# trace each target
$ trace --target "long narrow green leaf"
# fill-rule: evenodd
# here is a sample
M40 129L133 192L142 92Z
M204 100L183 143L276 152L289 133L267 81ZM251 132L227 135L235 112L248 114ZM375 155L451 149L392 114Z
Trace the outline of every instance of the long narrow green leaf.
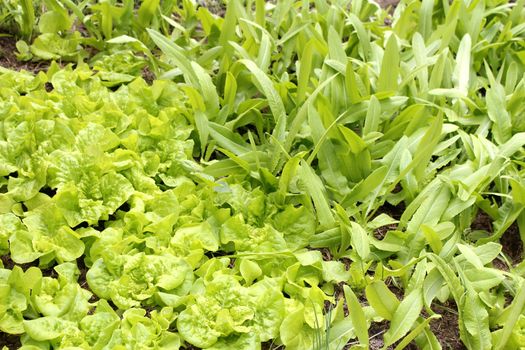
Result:
M336 222L331 211L325 190L321 180L304 160L301 160L298 171L305 185L317 211L318 220L323 227L331 227Z
M387 42L382 61L380 73L378 78L377 87L377 92L396 91L398 86L399 66L399 50L396 36L393 33L389 38Z
M495 350L500 350L505 349L511 335L514 327L520 316L523 312L525 305L525 288L523 288L523 282L522 287L517 289L518 293L515 295L514 299L509 307L510 311L503 327L502 334L498 342L495 346Z
M307 89L311 76L312 63L314 51L314 43L310 40L305 46L302 52L298 77L297 96L297 103L300 104L305 100L306 96Z
M442 317L439 315L432 315L423 321L418 322L418 325L406 336L400 341L394 349L395 350L401 350L408 346L415 338L425 330L425 328L429 327L430 322L436 319Z
M452 76L455 88L460 92L462 96L466 97L468 94L468 90L470 74L471 56L471 40L470 35L466 34L462 39L460 43L456 59L457 62Z
M388 288L383 281L377 280L366 286L365 291L367 300L372 307L379 316L387 320L392 320L395 313L400 303L396 297Z
M403 299L397 308L392 318L390 329L384 334L384 349L398 340L408 332L416 321L423 306L423 303L420 289L413 291Z
M368 346L369 345L368 326L366 320L365 314L360 303L351 288L346 285L342 288L344 288L344 293L345 297L348 307L351 320L354 327L354 330L361 344Z
M242 64L254 75L255 82L266 97L276 123L273 135L279 141L284 141L286 124L287 124L287 115L281 98L273 85L271 79L252 61L243 59L238 62Z

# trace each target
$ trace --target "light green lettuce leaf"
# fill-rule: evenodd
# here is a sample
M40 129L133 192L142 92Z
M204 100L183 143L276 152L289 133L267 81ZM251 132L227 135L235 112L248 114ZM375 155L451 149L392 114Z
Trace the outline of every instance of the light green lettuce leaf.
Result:
M31 52L40 59L49 60L63 60L72 61L76 60L80 52L78 47L80 38L80 32L75 32L74 34L70 35L66 38L63 38L57 34L53 33L46 33L42 34L36 38L30 48Z
M235 277L216 273L214 279L208 282L204 282L203 294L195 294L195 301L189 304L185 310L181 312L177 320L177 327L183 339L193 345L204 348L214 347L223 348L227 344L240 342L244 334L252 334L258 342L267 341L277 336L285 312L284 305L284 299L276 281L267 279L256 283L248 288L241 286ZM248 341L247 346L251 349L254 341Z
M276 280L265 278L265 279L253 285L249 288L249 293L251 297L251 302L254 307L254 316L251 322L251 329L256 335L258 341L263 342L268 341L277 337L279 333L279 329L285 316L285 299Z
M222 245L233 241L236 250L242 252L269 252L273 253L287 250L287 246L282 233L278 232L275 228L267 224L261 228L252 226L246 223L242 215L236 215L227 220L221 227L220 237Z
M23 321L23 315L29 306L29 291L32 287L31 280L27 279L25 274L19 267L15 267L12 271L8 270L0 270L0 295L2 302L0 306L0 331L12 334L20 334L24 332ZM26 276L35 277L35 282L38 283L38 276L33 276L32 271ZM26 283L28 284L25 287L21 287Z
M314 213L313 213L304 206L296 207L289 205L282 211L274 215L271 220L272 224L278 231L282 232L288 246L292 250L294 250L306 247L310 242L310 238L315 234L316 226L316 221Z
M71 327L76 327L73 322L66 321L54 316L47 316L32 320L28 320L24 321L24 328L29 337L35 340L40 341L52 340L62 336L65 334L66 328Z
M98 302L96 310L94 314L85 316L79 323L79 327L85 335L87 342L95 349L102 349L107 343L111 337L113 332L120 326L120 319L116 313L111 308L104 299L103 299Z
M255 334L251 334L231 335L232 336L220 338L215 344L205 349L209 350L227 350L232 349L255 350L260 350L261 348L260 342L257 338Z
M201 248L210 251L217 251L219 247L218 238L214 228L207 222L196 224L186 225L176 230L170 243L173 246L185 245L191 249L197 249Z
M3 214L0 214L0 255L6 254L9 250L8 240L10 236L18 230L22 230L23 226L19 218L11 213L7 213Z
M74 260L82 255L84 251L84 244L75 232L68 227L60 210L54 206L50 206L29 212L27 216L22 220L26 228L16 231L10 238L10 248L13 260L19 263L25 263L30 262L46 254L51 254L58 262L65 262Z
M86 278L91 290L101 298L110 299L121 309L138 306L144 301L154 297L158 291L166 294L170 294L181 297L188 293L193 283L193 273L191 267L185 260L169 255L161 256L140 254L122 256L111 266L106 259L98 259L87 273Z

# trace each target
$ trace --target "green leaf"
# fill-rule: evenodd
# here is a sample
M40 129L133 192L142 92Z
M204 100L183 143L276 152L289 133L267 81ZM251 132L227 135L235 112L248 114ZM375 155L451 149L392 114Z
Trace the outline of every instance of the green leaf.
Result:
M418 324L408 335L404 337L402 341L401 340L394 349L395 350L401 350L408 346L413 340L427 328L428 328L431 321L433 320L442 317L439 315L433 315L421 322L418 322Z
M366 136L372 132L379 131L379 127L381 119L380 120L381 114L381 108L380 104L378 100L375 96L372 96L369 105L365 120L365 123L363 129L363 136L367 137Z
M502 85L498 83L492 77L491 87L486 94L487 111L490 119L493 123L494 138L498 144L502 144L509 140L512 135L512 129L511 118L507 110L506 101L505 103L506 97L505 91Z
M67 13L56 11L50 11L43 13L40 17L38 25L41 33L57 33L61 31L68 30L71 25L69 18L65 16Z
M461 40L458 50L456 58L457 62L453 74L452 78L455 87L459 92L462 96L466 97L468 94L468 90L470 77L471 57L471 38L469 34L465 34Z
M344 292L345 298L347 302L350 317L354 326L354 330L361 344L368 346L369 344L368 327L363 309L352 289L346 285L344 287Z
M504 349L508 342L510 337L511 337L512 331L520 316L525 305L525 288L517 288L518 292L510 306L510 312L503 327L502 334L498 341L495 345L495 349L498 350Z
M256 262L251 261L248 259L242 259L240 263L240 267L239 267L241 274L245 280L248 285L249 285L257 278L262 274L262 271Z
M35 22L35 13L34 8L35 8L34 4L32 0L21 0L19 3L22 10L22 22L21 27L22 35L29 41L33 33L34 26Z
M272 135L279 141L283 142L285 134L285 129L287 122L287 115L282 100L269 77L257 66L255 62L244 59L238 61L242 64L254 75L255 82L266 97L276 125Z
M24 328L26 333L33 339L38 341L42 341L55 339L59 337L64 334L65 327L69 326L72 327L73 323L61 319L57 317L50 316L46 317L43 317L32 320L24 321Z
M399 54L399 50L396 36L392 34L387 41L381 65L381 68L377 84L377 92L398 91L399 62L400 61Z
M317 216L321 226L327 227L331 227L335 222L328 200L325 189L320 178L315 174L310 166L303 160L301 160L300 165L298 169L298 173L304 181L304 185L308 190L308 192L311 197L317 212Z
M396 297L388 288L383 281L377 280L379 281L374 281L370 284L366 286L365 291L367 300L378 315L383 318L387 320L392 320L395 313L400 303Z
M461 303L460 302L464 293L464 288L461 283L459 279L456 275L452 269L443 259L436 255L430 253L429 257L436 266L438 270L441 274L445 281L448 285L453 296L457 303Z
M425 40L430 36L432 29L432 15L434 8L434 0L423 0L420 8L419 17L419 31Z
M482 269L483 268L483 264L476 254L475 253L472 248L471 248L467 245L462 244L458 244L457 246L460 251L467 261L472 264L472 265L478 269Z
M148 27L153 19L158 8L161 0L144 0L138 9L137 14L138 15L137 22L142 28Z
M311 77L312 62L314 53L314 43L311 39L305 46L302 52L300 63L298 76L297 93L297 103L300 104L305 100L308 86L310 81Z
M384 348L394 343L406 334L412 327L418 318L423 306L421 291L420 289L414 290L404 298L396 309L391 321L391 326L384 336L385 342Z
M352 245L361 259L366 260L370 253L370 245L368 236L366 230L362 226L355 222L350 222L351 227Z
M469 291L464 297L463 303L459 306L461 309L461 313L460 322L464 324L466 332L462 332L461 337L463 341L471 346L471 348L480 349L492 349L492 343L489 325L489 315L483 303L476 292Z

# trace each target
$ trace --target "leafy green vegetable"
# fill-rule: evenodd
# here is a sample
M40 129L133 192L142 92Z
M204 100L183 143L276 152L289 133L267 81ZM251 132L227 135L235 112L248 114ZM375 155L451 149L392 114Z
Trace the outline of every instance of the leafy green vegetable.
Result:
M468 349L523 348L523 257L514 254L525 236L524 128L525 66L523 1L484 0L443 2L402 0L390 12L369 1L228 1L214 9L208 2L146 0L137 5L132 1L0 0L0 30L15 38L19 59L41 61L37 73L0 68L0 332L19 335L23 349L178 349L192 346L207 349L261 349L263 343L294 349L368 348L376 334L369 334L374 322L390 321L383 335L384 346L402 349L413 341L421 350L447 347L430 326L457 312L460 339Z

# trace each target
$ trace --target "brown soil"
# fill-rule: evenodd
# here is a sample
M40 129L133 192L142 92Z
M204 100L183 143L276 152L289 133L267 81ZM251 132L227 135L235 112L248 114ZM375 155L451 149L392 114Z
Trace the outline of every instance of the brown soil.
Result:
M492 227L492 220L490 216L488 214L481 210L479 210L471 225L471 230L484 230L489 232L493 232Z
M211 13L221 17L225 17L224 16L226 12L226 7L223 1L215 0L201 0L197 2L200 5L207 8Z
M441 318L431 321L430 325L431 331L435 334L443 349L458 350L467 349L460 339L458 321L458 315L457 308L454 302L448 302L444 305L436 304L433 307L433 311L441 315Z
M502 259L498 258L496 258L496 259L492 261L492 266L497 269L508 272L509 271L509 267L507 265Z
M373 233L375 238L382 240L385 236L388 231L396 230L397 228L397 224L392 224L384 226L375 229Z
M372 350L377 350L382 349L384 345L384 341L383 339L384 335L388 330L390 326L390 321L383 321L381 322L376 322L372 323L368 331L369 335L369 348ZM413 342L408 345L405 349L410 350L418 350L417 346ZM358 342L351 342L344 347L344 350L350 349L354 345L358 344ZM397 346L398 342L386 348L389 350L392 350Z
M387 202L378 209L374 216L376 217L383 213L388 215L396 220L400 219L405 209L404 203L400 203L396 206L391 205L391 204ZM376 229L373 233L376 239L382 240L385 236L388 231L397 229L397 224L392 224L383 226Z
M443 349L454 350L465 350L466 348L460 339L458 324L458 315L456 306L453 302L449 302L443 305L437 304L432 309L443 317L433 320L430 324L430 329L436 336ZM369 329L370 345L370 349L381 349L384 345L383 336L389 328L390 325L388 321L383 321L378 323L373 323ZM417 350L418 348L414 341L404 349L413 350ZM388 349L394 349L397 343L392 346L388 347ZM350 343L347 348L356 344Z
M11 255L2 255L4 256L0 256L0 260L1 260L3 264L5 269L13 270L14 266L18 266L22 268L24 271L33 266L38 267L38 261L35 261L31 263L22 264L18 264L13 261L10 256Z
M7 349L11 350L18 349L21 347L20 338L18 335L13 335L1 332L0 333L0 348L7 347Z
M146 66L146 67L143 68L141 73L142 77L146 82L149 85L151 85L156 78L154 73L150 70L150 68Z
M505 255L509 258L512 265L514 266L518 264L522 261L523 255L523 242L521 238L518 225L514 222L507 230L500 239L500 243L502 246L502 250Z
M396 7L399 2L399 0L376 0L376 1L382 8L386 9L391 8L392 10L396 8Z
M517 223L513 223L505 232L499 240L499 242L502 246L502 252L510 261L510 263L514 266L520 263L523 257L524 248ZM492 234L493 232L493 221L491 217L483 211L479 210L471 225L471 230L481 230L486 231ZM493 261L493 265L497 268L503 270L508 270L508 268L503 261L497 259Z
M80 275L77 282L81 287L82 288L87 290L93 294L89 300L89 302L93 303L99 300L100 299L90 288L87 282L86 275L89 269L85 264L83 257L79 257L76 262L80 272Z
M269 341L261 344L261 349L264 350L284 350L284 346L282 345L275 345L273 341Z
M10 69L19 71L24 70L36 73L40 71L46 71L49 66L49 62L45 61L35 62L30 61L24 62L18 60L16 56L17 49L16 48L16 38L12 37L0 37L0 66Z
M376 216L382 213L384 213L388 215L397 220L399 220L406 209L404 203L402 202L395 206L387 202L385 202L377 211Z
M372 323L368 331L369 335L369 343L370 349L381 349L384 345L383 336L389 328L390 324L388 321L383 321L379 323L376 322Z

